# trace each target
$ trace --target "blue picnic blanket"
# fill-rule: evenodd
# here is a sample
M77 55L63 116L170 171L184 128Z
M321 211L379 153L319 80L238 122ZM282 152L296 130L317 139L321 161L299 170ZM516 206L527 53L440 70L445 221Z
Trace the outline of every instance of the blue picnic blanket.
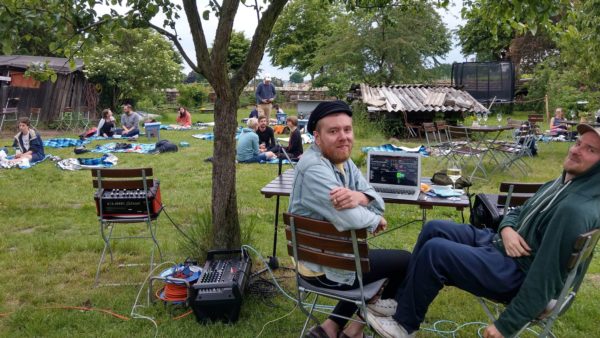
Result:
M361 148L361 152L367 153L371 151L376 151L397 152L406 152L419 153L424 156L429 156L425 146L415 147L410 147L396 146L392 144L384 144L380 146L370 147L365 147Z
M101 157L97 158L70 158L59 161L57 164L58 167L64 170L72 170L70 171L85 169L109 168L117 164L118 159L115 155L109 154L105 154Z
M127 148L122 148L116 145L118 144L122 145L124 143L117 143L111 142L113 143L108 143L101 145L97 145L96 148L90 150L91 152L102 153L109 153L113 152L122 153L139 153L148 154L152 152L155 148L155 144L146 144L128 143L132 146Z
M45 147L59 148L72 147L77 147L90 143L90 141L89 140L85 140L70 138L53 138L43 141L44 148Z

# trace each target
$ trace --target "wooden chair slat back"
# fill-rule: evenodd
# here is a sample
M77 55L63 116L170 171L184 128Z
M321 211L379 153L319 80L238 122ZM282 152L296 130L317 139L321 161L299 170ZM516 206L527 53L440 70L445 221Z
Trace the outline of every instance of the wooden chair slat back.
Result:
M522 205L538 191L542 184L543 183L530 183L508 182L502 182L499 189L500 193L498 196L498 205L506 206L506 203L511 186L513 187L512 194L510 200L510 206L518 206Z
M595 247L598 242L600 238L600 229L595 229L581 235L576 239L573 252L569 260L567 267L570 270L574 268L579 258L583 261L587 260L593 254ZM589 240L588 246L583 250L585 243Z
M144 189L144 179L136 180L106 180L102 179L101 185L103 189ZM151 178L146 180L146 185L148 189L152 188L154 186L154 182ZM98 180L93 180L93 187L96 188L100 187Z
M346 231L340 232L330 222L322 221L300 216L284 213L284 222L286 225L286 237L288 240L288 254L293 257L292 228L292 217L296 231L296 235L298 259L303 261L310 262L333 268L356 271L355 259L353 253L352 244L351 231ZM357 239L357 243L360 260L360 265L363 273L370 270L368 255L368 245L366 241L367 234L366 229L355 230Z
M143 177L144 170L146 177L153 176L153 168L134 168L132 169L102 169L92 170L92 177L96 177L100 174L102 178L126 178L139 177Z

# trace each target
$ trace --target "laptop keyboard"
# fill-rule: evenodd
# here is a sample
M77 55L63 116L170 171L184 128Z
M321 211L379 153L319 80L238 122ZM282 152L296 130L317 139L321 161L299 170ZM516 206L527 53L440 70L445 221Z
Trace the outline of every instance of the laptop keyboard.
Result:
M404 195L411 195L415 194L415 190L413 189L403 189L389 188L385 188L379 187L374 189L378 192Z

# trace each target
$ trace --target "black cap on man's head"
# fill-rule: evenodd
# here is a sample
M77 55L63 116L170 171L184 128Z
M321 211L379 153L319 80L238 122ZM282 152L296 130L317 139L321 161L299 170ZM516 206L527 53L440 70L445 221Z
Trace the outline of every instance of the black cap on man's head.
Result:
M352 111L350 107L343 101L338 100L336 101L328 101L319 103L316 108L312 111L307 124L307 129L308 133L313 134L313 130L314 131L319 120L329 115L336 113L345 113L351 117L352 115Z

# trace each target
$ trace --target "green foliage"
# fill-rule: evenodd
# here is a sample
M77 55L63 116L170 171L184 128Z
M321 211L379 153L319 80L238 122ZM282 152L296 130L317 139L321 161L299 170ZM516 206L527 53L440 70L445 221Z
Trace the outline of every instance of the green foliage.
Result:
M172 45L161 36L150 29L118 29L106 34L103 40L82 53L86 64L87 74L91 82L99 83L102 87L101 102L114 108L123 99L139 100L151 94L156 89L171 88L181 81L182 77L181 70L181 59L174 51Z
M42 82L50 80L51 82L55 82L57 80L57 76L56 72L52 69L48 67L48 60L44 63L32 63L26 71L24 75L27 77L31 77L36 80Z
M245 61L247 53L250 47L250 41L245 37L243 32L238 32L234 31L231 36L231 39L228 51L227 59L228 65L230 71L235 71L239 69Z
M293 83L303 83L304 81L304 76L299 72L295 72L290 75L290 81Z
M180 105L187 107L189 110L193 107L200 107L208 102L208 96L210 92L210 87L204 84L196 83L190 83L188 84L181 84L177 85L177 87L179 94L177 101Z

